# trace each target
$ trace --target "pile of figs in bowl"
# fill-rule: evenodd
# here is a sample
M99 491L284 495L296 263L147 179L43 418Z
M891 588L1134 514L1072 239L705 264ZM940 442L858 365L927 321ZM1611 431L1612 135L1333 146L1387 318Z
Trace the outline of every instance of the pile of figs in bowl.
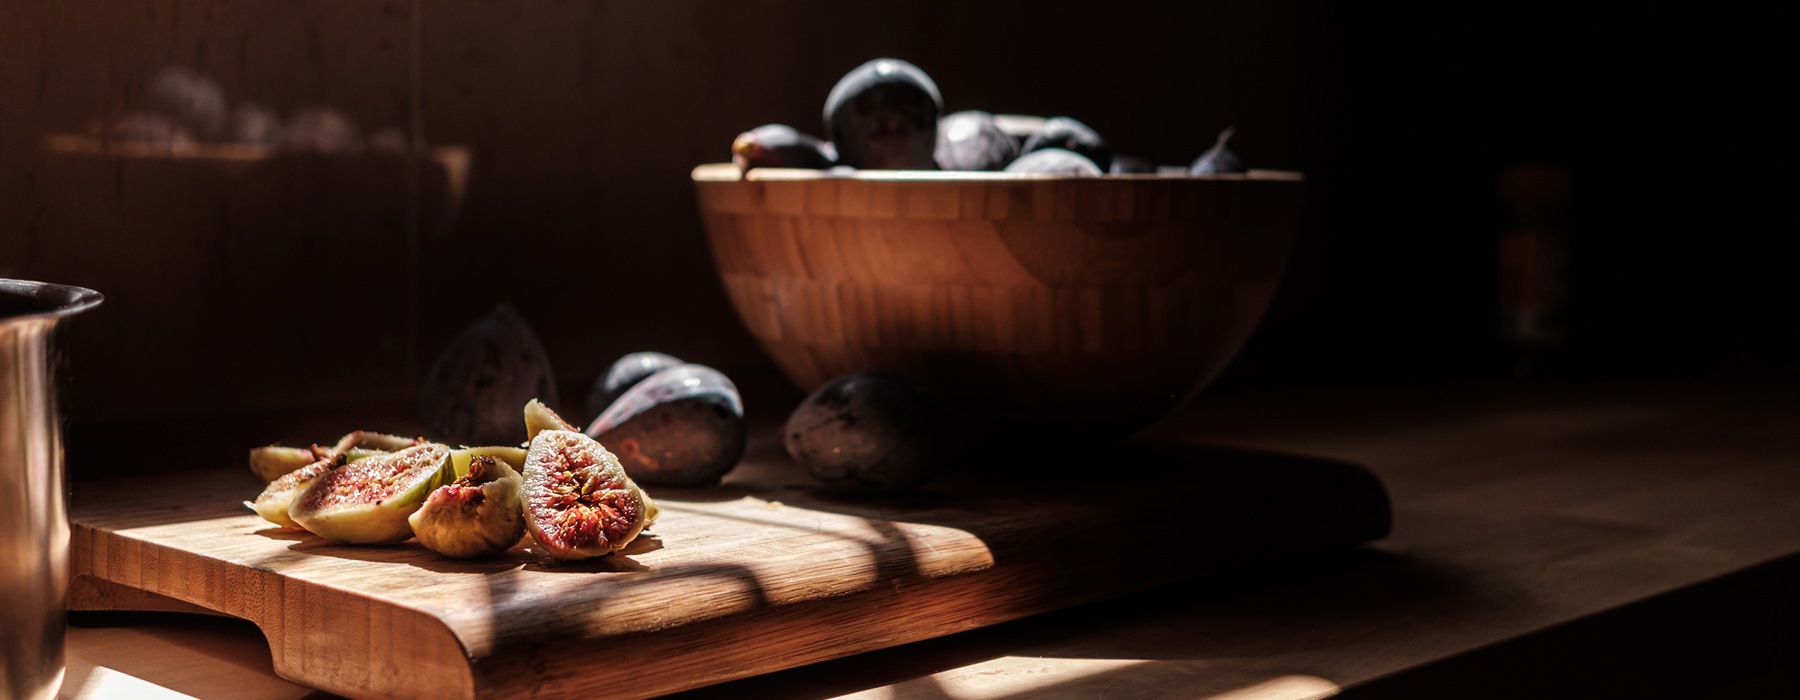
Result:
M1231 129L1185 167L1160 167L1111 151L1099 134L1076 119L943 111L945 102L928 74L900 59L875 59L844 75L826 98L823 139L777 123L743 132L732 144L732 162L698 166L691 174L715 268L739 317L785 375L807 392L836 378L873 367L900 372L957 415L977 418L1000 433L1104 437L1126 435L1163 417L1199 392L1228 364L1265 313L1289 260L1300 218L1302 177L1295 172L1248 169L1230 147Z

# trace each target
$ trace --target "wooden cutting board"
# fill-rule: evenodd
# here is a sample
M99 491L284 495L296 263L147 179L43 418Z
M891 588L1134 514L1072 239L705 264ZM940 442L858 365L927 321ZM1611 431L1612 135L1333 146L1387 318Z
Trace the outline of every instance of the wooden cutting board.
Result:
M352 697L629 697L657 695L944 635L1248 564L1366 542L1389 532L1389 504L1380 482L1357 465L1304 458L1141 443L1097 453L1040 457L974 477L945 477L907 498L867 502L837 500L811 490L796 466L764 444L716 490L653 490L664 510L651 532L613 558L560 563L536 551L529 537L497 560L461 561L440 558L412 542L382 547L330 545L308 534L277 531L239 504L262 487L243 467L74 483L71 608L211 611L250 620L266 634L277 673L303 684Z

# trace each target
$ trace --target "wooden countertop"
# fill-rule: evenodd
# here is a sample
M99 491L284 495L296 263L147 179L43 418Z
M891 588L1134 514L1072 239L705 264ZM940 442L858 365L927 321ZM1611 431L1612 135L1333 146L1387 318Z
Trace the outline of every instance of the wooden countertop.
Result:
M1603 692L1640 697L1760 697L1800 689L1800 604L1787 599L1800 578L1800 376L1756 382L1702 382L1542 387L1475 386L1211 396L1149 432L1151 438L1328 457L1365 464L1386 482L1394 502L1394 534L1383 542L1348 553L1288 562L932 640L693 691L692 697L958 697L1306 698L1338 694L1372 697L1505 697ZM272 675L267 645L253 626L233 620L168 614L83 613L72 616L65 697L301 698L317 695Z

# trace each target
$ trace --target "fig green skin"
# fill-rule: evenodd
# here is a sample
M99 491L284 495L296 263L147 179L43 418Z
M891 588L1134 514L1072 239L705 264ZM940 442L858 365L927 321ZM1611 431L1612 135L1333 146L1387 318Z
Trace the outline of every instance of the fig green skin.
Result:
M840 164L860 169L932 170L937 168L934 156L937 140L938 118L944 108L942 98L934 81L918 67L901 59L879 58L865 63L849 72L836 83L828 96L824 110L827 133L836 150Z
M558 402L554 376L546 350L528 324L511 307L502 305L464 330L438 357L420 390L420 418L428 437L457 446L509 444L518 439L520 429L518 407L537 397L554 406Z
M722 373L704 365L688 364L660 371L632 387L589 425L585 433L613 451L631 478L652 486L705 487L715 485L737 465L746 448L747 436L741 399L735 385Z
M628 354L615 361L604 374L594 383L587 397L586 407L588 416L597 416L633 386L659 371L684 364L683 360L668 354L651 351L641 351Z
M905 377L889 371L871 370L839 377L812 392L791 414L782 431L783 446L790 456L828 489L846 495L874 496L908 492L928 482L936 473L941 419L938 408Z
M1020 154L1020 144L999 127L994 115L980 111L963 111L950 114L940 120L937 143L934 154L935 160L940 169L950 171L997 171L1002 169Z
M523 415L526 432L526 442L528 443L544 430L563 430L572 431L577 429L542 402L536 399L531 399L524 407Z
M1099 176L1104 173L1095 163L1080 154L1062 149L1049 148L1026 153L1015 160L1005 168L1005 172L1046 174L1074 176Z
M460 479L465 477L470 473L472 461L478 457L485 456L492 457L502 462L507 466L524 464L526 451L523 447L511 446L478 446L454 449L451 453L452 465L455 478Z
M651 523L657 509L642 490L629 478L615 456L582 432L544 429L531 440L523 471L523 491L526 528L547 554L560 559L583 559L611 554L628 545Z
M296 496L289 508L289 515L301 527L327 540L356 544L386 544L402 541L413 535L407 518L421 507L429 494L438 487L451 482L454 473L448 446L429 443L389 454L372 456L334 469L315 480Z
M1094 163L1102 173L1110 168L1112 156L1110 149L1098 133L1080 121L1070 117L1054 117L1046 121L1043 126L1028 138L1022 148L1024 154L1046 149L1060 149L1080 154Z
M409 525L420 544L437 554L454 558L472 558L490 556L506 550L518 543L525 533L522 491L523 477L504 461L488 456L476 456L470 473L449 485L434 490L420 509L408 516Z
M253 473L266 482L275 480L284 475L316 462L319 458L309 449L272 445L253 448L249 451L249 466Z

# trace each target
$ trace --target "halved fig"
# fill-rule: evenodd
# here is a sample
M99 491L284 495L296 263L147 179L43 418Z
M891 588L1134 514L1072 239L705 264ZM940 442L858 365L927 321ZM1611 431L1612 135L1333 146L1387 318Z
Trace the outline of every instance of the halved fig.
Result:
M428 443L388 454L372 456L334 469L315 480L296 496L289 510L290 517L303 528L328 540L359 544L384 544L402 541L412 535L407 518L420 507L434 489L451 481L450 448L442 444Z
M526 441L530 442L536 435L545 430L561 430L574 431L579 430L539 400L534 398L527 402L524 409L524 419L526 427Z
M456 478L462 478L470 473L472 462L476 457L487 456L492 457L503 462L510 468L514 465L524 465L526 451L523 447L509 446L478 446L453 449L451 453L452 465Z
M579 559L612 554L627 545L650 523L653 506L640 488L627 476L616 457L591 438L579 432L553 429L539 432L531 441L524 468L524 488L526 525L536 541L554 558Z
M272 445L253 448L249 451L249 466L252 472L266 482L273 481L284 475L320 460L310 449Z
M254 501L244 501L245 505L266 520L284 528L298 530L304 529L289 516L290 506L298 494L316 479L331 470L334 464L325 460L318 460L279 476L270 482Z
M343 436L332 449L337 453L344 453L354 449L360 449L391 452L398 451L421 444L424 441L418 438L363 430L356 430Z
M489 455L474 455L466 475L433 491L420 509L410 515L408 521L416 538L428 549L441 555L456 558L471 558L492 555L506 550L519 541L525 533L521 492L523 477L503 461Z

